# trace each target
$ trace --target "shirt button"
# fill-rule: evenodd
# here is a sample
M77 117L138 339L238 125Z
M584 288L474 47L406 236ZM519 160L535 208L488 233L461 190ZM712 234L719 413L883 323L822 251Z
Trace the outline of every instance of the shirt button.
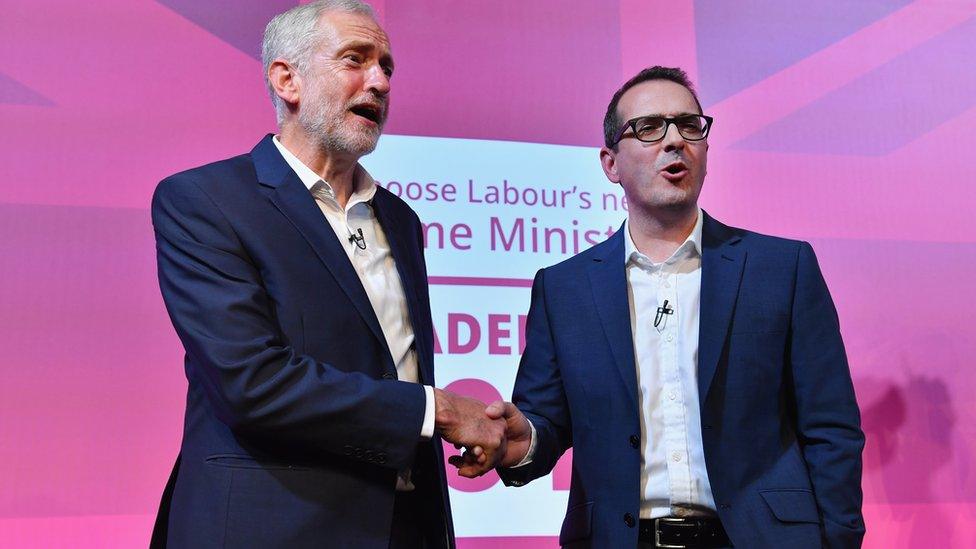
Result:
M675 462L680 462L681 460L681 454L678 452L673 452L672 455L672 460Z
M640 438L636 435L631 435L629 438L630 445L635 449L639 448L640 442Z
M668 342L672 342L674 340L674 336L673 334L669 334L666 339L667 339Z
M674 400L678 397L677 396L676 392L672 391L668 396L668 397L670 400Z
M624 522L628 527L632 528L635 526L636 522L633 515L629 513L625 513L623 518Z

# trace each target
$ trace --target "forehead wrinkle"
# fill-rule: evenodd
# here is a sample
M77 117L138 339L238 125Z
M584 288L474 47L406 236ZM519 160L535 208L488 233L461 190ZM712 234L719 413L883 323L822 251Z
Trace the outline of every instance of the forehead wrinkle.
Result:
M378 47L388 54L390 47L388 38L385 32L376 22L368 18L364 21L350 21L347 16L356 18L356 14L347 14L340 12L324 12L318 22L323 27L323 32L330 40L330 45L335 45L336 49L349 49L349 42L357 42L370 47Z
M385 32L377 24L354 23L345 25L341 30L353 37L352 39L358 38L375 43L384 45L388 47L389 41Z

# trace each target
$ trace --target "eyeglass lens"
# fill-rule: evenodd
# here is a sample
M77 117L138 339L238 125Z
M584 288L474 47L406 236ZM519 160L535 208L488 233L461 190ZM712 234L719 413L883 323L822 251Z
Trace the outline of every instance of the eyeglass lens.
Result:
M654 116L646 117L636 120L633 125L636 138L642 141L655 141L664 137L669 121L676 126L680 135L684 138L690 140L698 140L703 139L707 130L707 121L703 116L689 115L674 118L669 120L663 117Z

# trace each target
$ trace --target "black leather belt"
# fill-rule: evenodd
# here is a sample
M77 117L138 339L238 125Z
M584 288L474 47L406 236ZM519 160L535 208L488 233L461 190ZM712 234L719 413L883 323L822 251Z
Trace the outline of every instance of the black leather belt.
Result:
M655 519L640 519L639 524L639 542L644 543L654 544L654 547L669 549L711 549L731 547L731 543L720 521L716 518L696 517L683 518L675 517L663 517Z

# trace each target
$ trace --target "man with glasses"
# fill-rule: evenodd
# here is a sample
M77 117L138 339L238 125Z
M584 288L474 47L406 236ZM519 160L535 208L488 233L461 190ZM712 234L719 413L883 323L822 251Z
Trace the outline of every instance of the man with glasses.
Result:
M706 173L710 117L704 115L688 78L681 69L652 66L625 83L612 98L604 121L605 145L599 154L607 179L622 186L629 204L628 218L619 231L604 243L536 274L527 326L527 342L510 403L490 404L488 416L506 418L508 445L499 473L507 485L519 486L549 473L565 450L574 447L569 507L560 534L560 544L575 547L858 547L865 532L861 514L861 453L864 439L836 313L810 245L729 227L710 217L696 205ZM474 457L453 460L464 475L476 474Z

